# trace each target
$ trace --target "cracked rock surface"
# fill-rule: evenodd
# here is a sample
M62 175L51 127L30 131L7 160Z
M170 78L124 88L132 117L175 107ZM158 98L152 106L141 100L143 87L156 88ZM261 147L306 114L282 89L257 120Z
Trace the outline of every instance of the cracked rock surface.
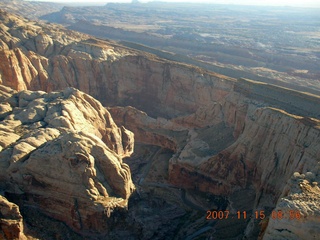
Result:
M106 209L116 210L126 208L128 199L134 189L129 166L121 161L123 157L130 156L133 151L133 134L123 127L118 127L113 121L110 114L100 103L90 96L72 88L69 88L62 92L54 92L50 93L26 91L16 92L4 86L0 86L0 98L1 102L0 115L0 172L1 188L7 193L23 198L24 202L37 208L47 215L64 222L78 232L102 233L108 230L108 216L105 215Z

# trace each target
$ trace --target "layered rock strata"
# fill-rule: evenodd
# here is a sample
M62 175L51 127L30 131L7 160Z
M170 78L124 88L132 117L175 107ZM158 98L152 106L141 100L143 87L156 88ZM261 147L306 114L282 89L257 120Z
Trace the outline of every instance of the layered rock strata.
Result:
M160 146L175 151L169 163L169 179L171 183L183 188L197 189L201 191L227 196L236 191L247 189L253 189L256 195L255 200L249 207L253 209L266 208L269 215L282 194L287 182L296 171L301 172L311 171L319 160L320 138L319 127L320 97L246 79L234 79L190 66L166 61L151 55L125 48L112 42L100 40L53 25L46 26L1 12L1 45L0 82L17 90L32 89L50 91L72 86L92 95L108 106L119 125L124 125L135 133L137 141ZM52 120L51 124L61 124L65 127L74 127L78 132L67 135L71 140L84 137L80 145L91 146L87 137L82 131L80 120L75 124L62 118ZM47 117L40 101L30 105L29 114L36 116L37 124L41 126ZM11 115L11 103L2 103L2 119ZM100 129L97 134L109 145L114 143L114 139ZM67 136L52 130L46 130L53 142ZM120 143L113 146L119 155L128 155ZM14 132L6 133L19 142L20 136ZM124 142L131 143L131 138L122 133ZM123 198L131 191L119 191ZM19 119L25 117L25 113L18 112ZM27 120L27 124L33 126L35 120ZM21 123L8 122L15 128ZM12 143L7 140L2 145L8 146ZM118 105L135 107L111 107ZM250 237L250 228L245 233ZM80 159L89 157L78 155ZM66 110L65 115L72 114Z
M173 150L177 153L170 159L169 176L171 183L182 187L195 188L205 192L209 192L219 195L228 195L238 189L243 189L253 186L257 192L255 207L264 206L273 206L281 194L286 182L295 171L312 171L320 157L320 121L314 118L303 117L291 114L279 109L267 107L260 108L255 105L251 105L243 123L244 127L239 137L235 138L235 129L227 126L227 122L218 123L202 128L190 129L186 123L190 116L169 119L159 118L155 119L150 117L145 113L130 107L123 108L119 107L109 109L117 122L124 125L136 133L138 142L149 143ZM269 200L265 201L267 194Z
M244 121L244 129L238 138L234 138L234 128L227 127L225 122L202 128L191 129L183 123L187 122L182 117L178 119L151 118L145 113L130 107L123 108L119 107L109 109L117 122L125 125L137 134L136 142L149 143L173 150L175 153L169 161L169 180L171 184L184 188L194 189L228 197L236 192L242 196L252 188L255 193L254 202L249 201L242 205L232 203L238 199L230 198L230 212L234 213L242 209L250 209L250 211L264 211L268 219L272 218L273 214L280 211L286 214L286 218L270 220L270 225L264 239L317 239L320 233L317 225L320 220L318 212L319 200L317 196L317 166L320 154L320 123L318 119L299 116L291 114L279 109L268 107L261 107L251 105ZM268 222L259 218L249 221L245 234L248 238L255 239L258 232L266 228ZM294 194L289 190L300 181L301 192ZM301 214L301 219L290 219L290 213ZM293 174L297 180L292 183L286 184ZM304 175L298 175L295 171L307 173L308 179L304 180ZM306 231L299 231L303 225ZM236 208L231 206L236 204Z
M108 111L97 101L88 95L74 89L69 88L62 92L53 92L49 93L25 91L15 92L1 85L0 90L1 107L0 138L0 173L1 187L6 193L23 199L23 203L36 207L49 216L64 222L75 230L84 234L107 232L111 221L109 218L113 211L126 208L128 199L134 189L129 168L121 159L130 155L133 151L133 134L124 128L117 127Z

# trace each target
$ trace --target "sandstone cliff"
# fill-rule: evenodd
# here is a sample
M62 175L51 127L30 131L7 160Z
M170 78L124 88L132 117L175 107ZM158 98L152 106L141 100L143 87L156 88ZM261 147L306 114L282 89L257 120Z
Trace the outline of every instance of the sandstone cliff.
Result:
M269 240L270 239L319 239L320 237L319 221L320 217L320 209L319 205L320 201L320 190L318 186L319 182L319 164L314 168L313 172L307 172L304 174L300 174L296 171L288 183L283 193L284 196L280 198L272 215L269 219L269 223L264 235L263 239Z
M311 171L319 160L320 150L319 140L320 134L320 120L289 114L283 110L267 107L259 108L252 104L243 122L244 128L240 135L235 139L234 129L223 122L210 125L203 128L190 129L182 117L170 119L159 118L155 119L140 111L130 107L126 108L117 107L109 109L118 124L123 124L136 133L136 142L149 143L170 149L176 152L170 161L169 174L171 183L183 187L196 188L204 192L210 192L220 195L228 195L237 189L243 189L253 186L257 192L256 201L252 207L268 206L272 207L280 196L288 180L295 171Z
M117 127L107 110L97 101L88 95L74 89L69 88L62 92L45 93L40 91L36 92L27 91L15 92L1 85L0 90L1 109L0 136L0 173L1 187L6 193L22 199L24 203L36 207L49 216L67 223L70 227L83 234L107 232L110 224L110 218L111 212L126 208L128 199L134 189L129 167L121 161L123 157L130 156L133 151L133 134L124 128Z
M159 146L172 150L174 154L169 161L168 173L170 183L182 188L199 190L225 196L241 190L253 190L255 197L253 202L248 202L238 208L263 209L270 215L285 188L287 182L296 171L301 172L313 171L314 167L319 160L320 138L319 125L320 97L246 79L234 79L190 66L166 61L151 55L125 48L115 43L92 38L86 35L66 30L54 25L43 25L1 12L1 45L0 82L17 90L34 89L48 92L72 86L92 95L106 105L118 125L123 125L135 133L136 141ZM0 116L4 120L5 128L14 129L6 132L1 144L7 160L1 163L1 167L9 170L9 175L0 173L0 178L7 182L10 175L15 182L11 187L13 192L20 193L28 189L27 181L36 185L49 184L54 190L56 185L47 183L43 177L29 173L30 169L36 167L45 155L49 155L48 161L56 156L49 149L62 149L61 158L66 158L75 163L92 162L92 158L83 153L79 149L90 149L90 155L99 162L100 156L108 152L86 133L91 132L104 141L110 149L116 152L119 159L124 156L128 156L132 149L132 138L126 129L104 130L106 124L115 125L111 120L100 120L101 116L108 114L99 104L99 111L88 111L85 106L94 104L88 96L73 90L66 90L62 93L48 93L43 92L31 93L27 91L18 94L5 90L2 99L10 99L2 104ZM129 196L132 188L129 177L129 171L125 165L119 164L124 172L115 174L122 187L116 187L107 173L96 170L97 177L100 173L105 176L101 183L109 194L109 188L103 184L107 181L111 189L125 199ZM88 171L88 177L84 181L94 201L105 195L104 190L99 190L93 170ZM20 132L29 132L29 128L36 128L35 134L42 136L35 145L21 139ZM78 94L83 101L59 105L56 99L66 95L77 99ZM249 237L257 236L258 221L251 221L245 233ZM77 210L73 217L78 220L63 219L57 212L52 213L59 219L66 220L70 224L80 225ZM68 204L76 210L79 204L71 199ZM31 159L33 163L23 164L16 159ZM38 151L32 152L46 141L50 141ZM19 143L17 147L7 150L15 141ZM229 197L230 206L238 200ZM79 142L74 146L68 146L69 142ZM80 109L70 110L72 104ZM60 128L73 129L61 132ZM27 128L18 126L22 124L28 124ZM78 118L79 111L84 117ZM80 178L81 169L76 175ZM60 112L57 116L51 112ZM11 98L11 93L18 97ZM30 99L28 95L37 96ZM116 141L120 135L122 140ZM69 95L68 91L75 93ZM8 160L12 156L14 160Z
M58 89L63 89L71 86L76 87L102 100L106 101L106 97L110 94L114 95L113 91L115 86L109 87L114 83L109 79L112 75L111 68L112 62L117 59L131 54L129 50L116 47L110 43L93 39L86 35L67 30L61 27L54 25L44 26L36 22L30 22L22 18L0 11L0 17L1 21L0 28L1 33L0 38L0 48L1 60L0 73L0 82L17 90L25 90L25 89L50 91ZM100 83L95 80L100 78Z

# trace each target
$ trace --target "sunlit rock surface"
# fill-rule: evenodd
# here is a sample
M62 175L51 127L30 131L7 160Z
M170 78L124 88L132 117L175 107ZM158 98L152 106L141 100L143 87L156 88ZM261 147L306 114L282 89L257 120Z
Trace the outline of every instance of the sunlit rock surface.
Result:
M88 95L74 89L69 88L62 92L50 92L52 93L26 91L16 92L1 86L0 91L1 106L7 106L1 108L0 137L0 179L3 190L8 194L24 197L26 203L38 208L43 212L52 217L66 223L76 231L84 233L100 233L108 231L108 219L112 211L126 208L128 199L134 189L129 168L121 159L130 155L133 151L133 134L124 128L120 128L114 123L110 114L100 103Z
M263 239L320 239L320 229L319 225L320 219L320 190L318 186L320 178L319 177L319 163L315 168L313 172L307 172L304 174L294 173L288 184L284 190L283 195L279 200L274 210L275 214L269 218L269 223ZM281 213L279 218L279 212Z
M10 202L4 197L0 195L0 238L3 239L10 239L25 240L27 239L25 235L24 234L23 217L20 213L19 208L16 204Z
M67 30L57 25L37 23L1 11L0 38L0 82L17 90L42 90L37 92L23 91L15 94L10 90L3 90L0 107L1 128L1 169L8 169L0 172L0 179L9 183L10 191L19 194L24 194L33 184L38 188L45 187L64 196L68 195L65 205L74 209L72 220L61 214L63 210L55 208L49 213L66 222L75 229L88 228L99 231L106 226L96 223L90 228L80 216L88 215L104 210L104 203L96 205L94 211L87 207L88 214L77 210L81 199L86 203L86 196L95 202L113 196L127 199L133 189L128 168L120 159L131 154L133 141L132 134L126 129L116 127L109 115L110 111L118 126L124 126L135 134L136 142L158 146L175 152L168 160L168 182L179 188L196 190L227 197L232 212L244 209L264 209L269 216L286 188L287 182L295 172L313 172L320 155L320 137L319 126L320 100L319 96L245 79L234 79L188 65L167 61L153 55L123 47L113 42L94 38L87 35ZM58 155L64 170L69 167L83 187L70 195L71 180L62 178L66 189L57 191L56 183L29 171L42 163L45 155L50 165ZM260 231L259 221L251 221L243 232L249 238L256 237ZM242 191L253 193L252 201L239 201L235 196L240 196ZM105 173L98 166L102 160L102 156L109 156L105 166L114 170ZM96 98L108 107L108 111L87 95L66 87L74 87ZM47 199L47 205L54 204ZM61 92L45 93L57 90Z

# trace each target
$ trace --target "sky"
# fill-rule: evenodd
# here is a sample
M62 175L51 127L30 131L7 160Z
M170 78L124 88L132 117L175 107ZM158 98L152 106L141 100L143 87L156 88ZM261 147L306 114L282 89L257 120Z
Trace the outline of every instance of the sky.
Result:
M308 7L306 6L320 7L320 0L258 0L209 0L197 0L199 1L193 0L160 0L163 2L191 2L200 3L198 2L207 3L215 3L232 4L251 5L284 6L295 6ZM91 2L104 4L110 2L129 3L133 1L131 0L90 0L42 0L40 1L53 2L64 2L62 3L71 2L69 3L74 2L72 3L79 2ZM140 0L140 2L148 2L148 0Z

